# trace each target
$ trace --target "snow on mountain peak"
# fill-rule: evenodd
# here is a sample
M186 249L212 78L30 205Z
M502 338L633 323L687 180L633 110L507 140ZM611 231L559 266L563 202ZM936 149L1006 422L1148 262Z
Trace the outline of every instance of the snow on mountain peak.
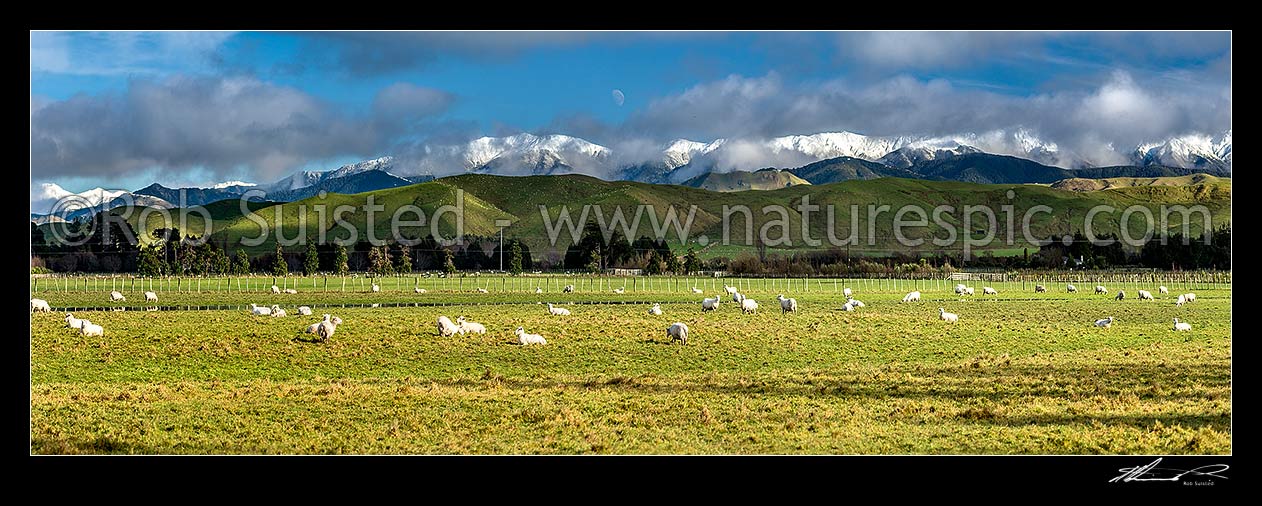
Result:
M255 183L253 183L236 180L232 180L215 184L209 187L211 189L222 189L231 187L236 186L241 186L246 187L259 186Z

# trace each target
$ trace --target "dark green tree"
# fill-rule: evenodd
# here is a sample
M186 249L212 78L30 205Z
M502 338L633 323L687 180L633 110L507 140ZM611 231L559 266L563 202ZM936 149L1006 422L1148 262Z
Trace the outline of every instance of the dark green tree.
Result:
M685 274L692 274L701 270L702 268L701 262L694 249L690 247L687 254L686 253L683 267L684 267Z
M349 272L348 253L346 246L338 242L335 252L334 269L337 274L344 276Z
M399 252L396 258L395 266L395 270L400 273L407 274L412 272L412 268L411 247L406 245L399 245Z
M250 273L251 269L249 257L243 249L237 249L235 256L235 261L233 267L233 273L239 275L245 275Z
M315 242L309 242L308 245L304 260L304 272L307 276L311 276L315 275L319 267L319 261L317 248Z
M159 250L162 245L155 244L148 247L141 247L139 256L138 271L141 275L148 276L160 276L164 274L166 270L166 266Z
M274 255L272 274L275 276L284 276L288 274L288 265L283 255L283 251L281 246L278 241L276 248L275 257Z
M674 273L679 273L683 270L683 266L679 258L672 253L665 255L665 270Z
M444 270L449 274L453 274L457 272L454 261L454 256L453 252L449 249L443 249L444 253Z
M650 250L647 256L647 261L643 270L644 273L650 275L662 274L664 267L661 259L656 250Z
M369 250L369 271L376 276L386 276L395 273L387 247L385 245L373 247Z
M521 245L519 241L514 240L511 245L510 250L510 260L509 264L510 272L514 275L520 275L523 271L522 261L523 254Z
M589 260L585 268L591 273L595 274L601 272L601 254L597 251L592 251L590 254Z

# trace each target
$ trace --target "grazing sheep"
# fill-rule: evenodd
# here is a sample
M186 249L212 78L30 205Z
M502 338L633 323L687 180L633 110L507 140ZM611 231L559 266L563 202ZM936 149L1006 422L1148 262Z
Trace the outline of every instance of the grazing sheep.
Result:
M997 295L997 290L991 287L983 287L983 294L986 295Z
M423 294L427 292L427 290L423 288L417 287L415 289L414 287L414 292L418 294Z
M541 335L535 334L529 334L524 331L523 327L519 326L515 332L521 345L542 344L547 344L546 340Z
M920 291L913 291L904 296L901 302L916 302L920 301L921 295Z
M1175 302L1176 306L1181 306L1187 302L1186 295L1184 294L1180 294Z
M103 327L86 320L83 320L80 329L83 336L94 336L103 337Z
M700 294L704 292L700 289L696 287L694 287L693 286L692 291L694 294Z
M962 284L957 284L954 288L954 292L957 294L963 294L965 293L967 289L966 285Z
M296 289L288 288L282 291L286 294L296 294L298 293Z
M331 321L331 315L325 313L321 321L314 324L309 325L304 332L307 333L316 334L318 331L321 323Z
M725 285L724 287L725 291L729 294L734 294L737 292L737 288L735 287Z
M939 307L940 315L940 319L949 323L956 323L958 320L958 315L954 313L945 312L944 308Z
M735 303L740 303L745 299L744 295L738 292L733 292L732 295L732 301Z
M973 287L966 287L963 295L967 295L971 296L975 295L975 288Z
M844 311L848 312L855 311L855 307L852 302L848 301L840 308Z
M782 308L782 315L788 312L796 312L798 308L796 299L792 298L785 298L783 294L777 295L777 300L779 301Z
M457 318L456 323L458 326L458 332L462 334L469 333L484 334L486 333L486 329L484 325L476 322L468 321L462 316Z
M81 329L82 323L87 320L75 318L71 313L66 313L66 317L65 319L68 328L77 329Z
M31 308L31 312L50 312L51 309L47 301L42 299L35 298L30 300Z
M702 312L716 310L721 301L721 295L717 295L713 298L704 298L702 302Z
M1114 320L1113 316L1108 318L1102 319L1095 321L1094 326L1104 328L1109 328Z
M615 288L617 289L613 289L613 293L618 294L623 294L625 293L625 289L623 288Z
M125 297L119 292L117 291L113 291L110 293L110 297L111 301L125 301Z
M855 299L851 297L847 297L847 304L849 304L855 308L861 308L866 306L862 301Z
M848 298L853 295L852 294L852 290L849 288L843 288L843 296L847 297Z
M757 302L752 299L746 298L742 298L741 303L741 309L744 313L748 314L755 313L758 307Z
M687 325L681 322L676 322L666 329L666 335L671 338L672 343L676 340L680 341L682 345L687 345L687 339L688 329Z
M1124 300L1125 296L1125 292L1121 290L1120 290L1117 295L1116 294L1115 300Z
M647 311L651 315L658 316L662 315L662 311L660 307L660 303L656 303Z
M1104 286L1100 285L1096 285L1098 286L1095 286L1094 290L1096 294L1102 294L1107 293L1108 290Z
M287 312L278 305L272 305L271 308L271 317L287 317Z
M298 314L302 316L309 316L313 314L311 308L307 306L299 306L297 309Z
M146 302L157 302L158 298L155 292L150 291L146 291L144 294Z
M535 291L536 294L542 294L543 292L542 288L541 287L537 287Z
M440 336L450 336L459 332L459 326L451 321L447 316L439 316L437 319L437 329Z
M1068 284L1066 288L1068 293L1075 293L1077 292L1077 288L1073 285L1072 284Z
M276 285L272 285L271 288L271 292L274 294L280 294L281 292L280 288Z
M1196 299L1196 295L1193 293L1187 293L1186 295L1185 293L1186 301L1189 302L1194 302Z
M1141 300L1154 300L1152 293L1146 290L1138 290L1138 298Z
M268 307L258 306L252 303L250 304L252 315L261 316L271 315L271 308Z
M380 286L374 282L371 286L371 291L375 293L380 291Z
M1158 291L1161 294L1168 294L1169 292L1168 288L1165 286L1159 286Z
M1042 293L1047 291L1046 287L1043 285L1036 285L1035 288L1035 292L1038 293Z
M571 285L566 285L563 290L564 293L572 293L576 290L575 289L574 285L570 284Z
M551 303L547 303L548 310L551 315L566 316L570 315L571 313L568 309L560 307L554 307Z
M1174 329L1172 330L1179 331L1190 331L1192 326L1188 323L1179 321L1178 318L1174 318Z

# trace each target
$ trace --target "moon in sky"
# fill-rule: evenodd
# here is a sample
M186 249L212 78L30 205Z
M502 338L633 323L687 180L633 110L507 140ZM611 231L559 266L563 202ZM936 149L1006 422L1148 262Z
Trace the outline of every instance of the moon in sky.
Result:
M611 93L612 97L614 101L618 106L622 106L625 100L625 96L622 91L618 89L614 89Z

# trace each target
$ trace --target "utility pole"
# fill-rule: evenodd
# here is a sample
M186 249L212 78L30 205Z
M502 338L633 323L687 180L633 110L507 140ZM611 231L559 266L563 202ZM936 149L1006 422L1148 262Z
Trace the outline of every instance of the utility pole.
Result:
M503 243L503 228L511 225L512 221L508 219L495 219L495 224L499 229L500 239L499 237L500 247L499 253L500 261L500 270L502 274L504 272L503 263L504 250Z

